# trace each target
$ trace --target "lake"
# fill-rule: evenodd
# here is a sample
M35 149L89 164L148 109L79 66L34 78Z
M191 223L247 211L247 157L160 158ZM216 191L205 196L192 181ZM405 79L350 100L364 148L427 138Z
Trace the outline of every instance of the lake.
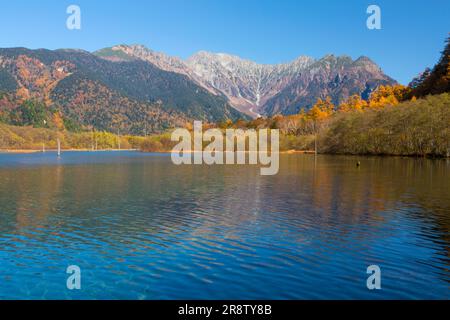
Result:
M260 176L259 166L238 165L208 166L174 166L168 154L124 152L64 152L59 160L54 153L0 154L0 299L391 299L450 299L450 161L389 157L314 156L293 154L281 156L279 173L274 176ZM81 290L68 290L66 267L77 264L81 270ZM381 270L381 290L367 290L368 265L378 265ZM359 159L361 167L354 165Z

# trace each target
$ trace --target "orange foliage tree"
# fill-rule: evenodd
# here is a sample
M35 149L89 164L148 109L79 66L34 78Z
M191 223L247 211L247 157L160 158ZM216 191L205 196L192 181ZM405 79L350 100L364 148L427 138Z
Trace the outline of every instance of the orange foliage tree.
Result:
M402 101L406 100L406 97L410 94L411 90L410 88L402 85L396 85L392 86L381 86L371 94L368 104L368 108L382 108L389 105L394 106L398 104Z

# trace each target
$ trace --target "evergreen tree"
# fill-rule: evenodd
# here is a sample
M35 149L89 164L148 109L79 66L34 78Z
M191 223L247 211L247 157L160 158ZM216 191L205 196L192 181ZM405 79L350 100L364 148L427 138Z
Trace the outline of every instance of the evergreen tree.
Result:
M438 94L446 92L450 92L450 35L446 41L446 45L444 50L438 63L434 67L430 74L415 88L413 86L412 96L420 97L431 94Z

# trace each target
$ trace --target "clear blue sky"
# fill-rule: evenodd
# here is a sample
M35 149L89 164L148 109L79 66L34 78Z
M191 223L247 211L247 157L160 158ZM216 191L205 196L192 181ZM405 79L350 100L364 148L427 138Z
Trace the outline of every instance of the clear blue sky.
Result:
M116 44L143 44L153 49L184 58L200 50L231 53L262 63L276 63L289 61L300 55L307 55L318 58L330 53L338 55L346 54L356 58L361 55L367 55L380 65L386 73L402 83L407 83L427 66L433 66L437 61L450 28L450 1L446 0L307 0L126 0L71 0L42 0L38 1L20 0L11 0L0 5L0 47L59 48L79 48L91 51ZM79 5L82 13L82 28L79 32L66 29L66 7L71 4ZM382 11L382 30L367 30L366 25L366 10L369 4L378 4Z

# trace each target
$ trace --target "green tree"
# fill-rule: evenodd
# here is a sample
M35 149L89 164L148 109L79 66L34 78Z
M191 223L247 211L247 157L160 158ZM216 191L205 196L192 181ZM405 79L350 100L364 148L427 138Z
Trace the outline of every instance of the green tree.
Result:
M30 100L27 100L18 107L15 111L13 117L13 123L17 125L31 125L39 128L48 127L47 112L45 105L41 102L34 101Z
M418 97L422 97L426 95L433 94L438 94L446 92L450 92L450 35L446 41L446 45L444 50L439 61L425 79L422 79L421 83L412 91L412 95Z

